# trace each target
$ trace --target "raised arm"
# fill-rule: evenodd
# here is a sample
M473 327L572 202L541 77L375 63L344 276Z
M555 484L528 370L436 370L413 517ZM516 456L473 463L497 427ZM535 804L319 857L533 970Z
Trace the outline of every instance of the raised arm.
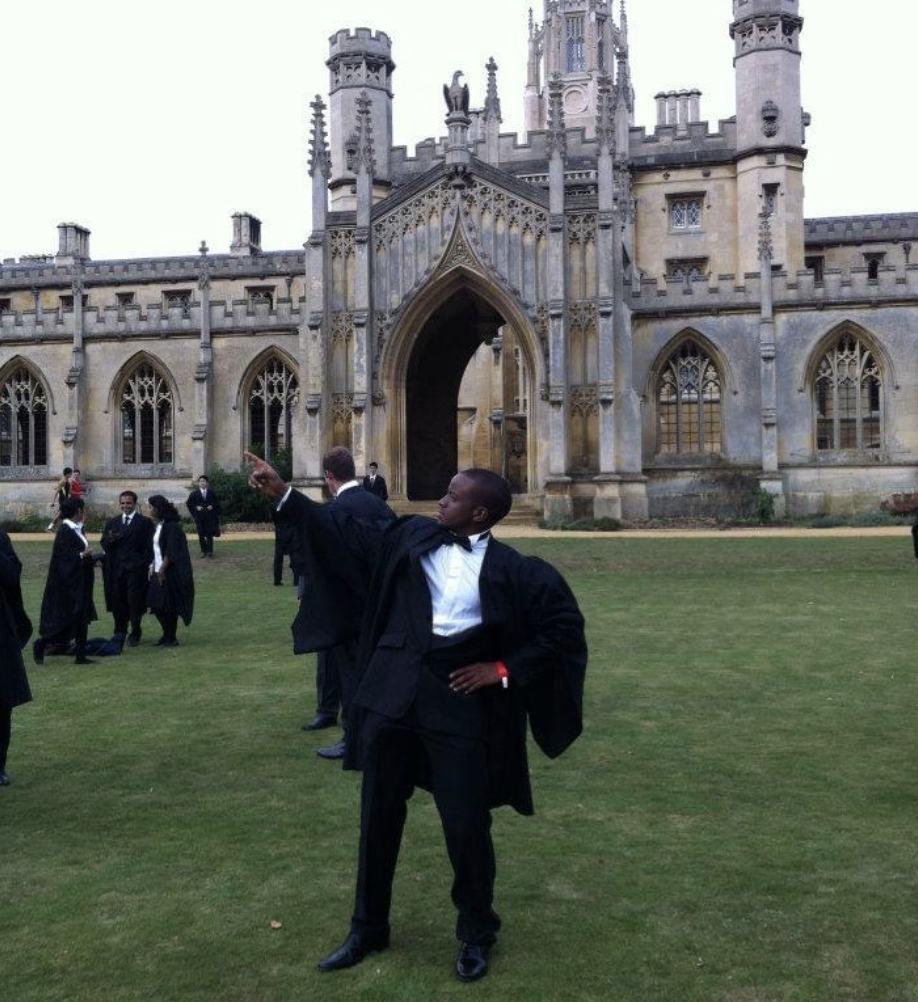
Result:
M249 475L249 486L260 491L277 500L283 497L287 490L287 485L274 468L264 460L250 452L244 451L243 456L245 462L253 464L253 468Z

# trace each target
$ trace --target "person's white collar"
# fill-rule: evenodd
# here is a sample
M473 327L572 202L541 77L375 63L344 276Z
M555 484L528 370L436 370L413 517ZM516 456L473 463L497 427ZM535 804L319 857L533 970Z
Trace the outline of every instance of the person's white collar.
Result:
M340 496L346 490L359 487L358 481L354 479L344 483L339 486L335 496L336 497Z

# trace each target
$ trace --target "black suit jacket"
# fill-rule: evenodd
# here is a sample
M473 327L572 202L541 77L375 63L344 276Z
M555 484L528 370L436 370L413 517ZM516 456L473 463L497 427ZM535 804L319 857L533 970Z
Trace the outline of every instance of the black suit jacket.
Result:
M206 499L203 498L200 489L196 488L189 495L186 502L186 506L196 526L198 533L207 536L220 537L220 507L219 502L213 490L208 488Z
M375 555L383 532L395 517L390 508L376 496L357 487L342 492L331 502L320 504L293 490L275 516L277 527L287 538L301 565L303 576L300 606L292 627L295 654L329 649L356 638L366 603Z
M381 475L377 474L374 481L368 476L363 477L363 488L379 497L384 501L388 500L388 493L386 481Z
M151 519L135 512L128 526L123 525L122 516L116 516L106 522L101 539L101 545L105 555L103 566L103 578L106 606L110 611L113 607L114 595L119 586L117 582L127 576L145 576L153 559L153 536L155 528Z
M480 659L504 661L512 680L509 690L491 686L470 696L452 694L445 684L434 685L427 662L432 638L430 593L419 559L431 549L439 530L435 520L411 515L400 520L384 537L370 591L370 602L361 633L358 662L365 670L353 704L390 717L400 717L417 697L419 714L443 714L441 729L450 730L445 718L450 715L458 731L473 725L463 706L472 700L479 702L487 730L491 805L509 804L522 813L533 813L526 748L527 722L539 747L551 758L561 754L582 731L583 688L587 656L583 618L568 585L554 568L536 557L526 557L492 537L484 558L479 583L488 656ZM351 767L361 764L359 744L347 761ZM424 785L423 762L418 762L417 781Z

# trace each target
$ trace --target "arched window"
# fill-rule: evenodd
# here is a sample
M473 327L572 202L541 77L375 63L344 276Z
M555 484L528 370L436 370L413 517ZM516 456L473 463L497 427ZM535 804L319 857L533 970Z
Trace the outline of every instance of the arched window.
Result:
M656 392L658 420L657 453L718 453L722 451L721 379L715 364L705 351L695 341L685 340L668 358L658 379Z
M818 366L814 387L814 400L816 419L816 443L818 451L861 450L878 450L881 444L881 374L872 353L853 333L843 333L824 355Z
M44 386L27 368L22 367L12 371L0 386L0 466L47 466L47 432L48 402Z
M152 364L145 362L137 366L125 380L119 398L119 409L121 421L121 462L125 464L171 464L173 460L173 406L171 390L165 378Z
M280 359L272 356L255 372L248 395L249 448L256 451L264 450L265 457L276 456L279 451L292 448L292 409L298 398L298 385L296 377Z

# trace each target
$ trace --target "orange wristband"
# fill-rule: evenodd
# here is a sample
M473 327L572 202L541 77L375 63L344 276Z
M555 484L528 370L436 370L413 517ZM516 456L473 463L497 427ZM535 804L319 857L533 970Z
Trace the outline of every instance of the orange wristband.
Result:
M495 666L503 688L507 690L509 681L509 673L505 664L501 661L496 661Z

